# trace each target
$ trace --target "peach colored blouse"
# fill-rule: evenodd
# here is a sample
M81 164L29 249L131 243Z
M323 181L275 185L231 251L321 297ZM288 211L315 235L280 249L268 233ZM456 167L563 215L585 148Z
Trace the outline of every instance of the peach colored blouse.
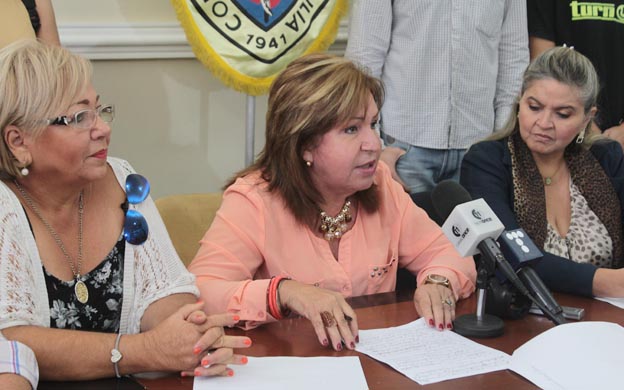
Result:
M473 257L462 258L443 234L440 228L421 210L392 178L388 167L380 161L374 181L380 190L380 209L371 215L359 207L353 227L343 235L340 241L338 261L332 254L328 242L307 227L298 223L285 206L279 194L267 191L267 183L261 179L258 172L239 179L225 191L222 205L209 229L202 240L200 249L188 269L197 276L197 282L207 313L231 312L239 314L249 328L275 319L267 313L267 290L270 277L283 275L301 282L340 292L346 297L393 291L396 285L397 268L404 267L418 275L417 279L420 284L429 273L441 274L449 278L456 296L464 298L473 293L476 273Z

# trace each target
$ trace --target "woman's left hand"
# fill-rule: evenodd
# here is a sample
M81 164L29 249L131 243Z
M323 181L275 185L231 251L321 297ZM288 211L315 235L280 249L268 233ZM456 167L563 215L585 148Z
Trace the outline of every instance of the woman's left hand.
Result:
M431 327L435 327L440 330L448 329L452 329L452 322L455 318L455 298L451 289L447 287L437 284L424 284L417 287L414 296L414 303L417 311L420 316L425 318L425 320Z

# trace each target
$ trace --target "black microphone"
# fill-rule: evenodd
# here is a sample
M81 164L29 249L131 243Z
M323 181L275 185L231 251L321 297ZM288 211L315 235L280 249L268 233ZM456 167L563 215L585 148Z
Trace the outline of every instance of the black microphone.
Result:
M554 298L544 283L533 268L529 267L522 267L517 272L519 277L527 287L533 297L538 303L537 304L547 317L557 325L559 325L567 322L564 317L562 308ZM541 307L543 306L547 309L545 310Z

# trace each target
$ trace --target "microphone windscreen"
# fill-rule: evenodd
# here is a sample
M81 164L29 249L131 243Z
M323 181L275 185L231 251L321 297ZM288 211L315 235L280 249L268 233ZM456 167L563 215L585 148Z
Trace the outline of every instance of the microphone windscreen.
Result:
M467 190L454 180L444 180L437 184L432 191L431 195L433 206L436 212L442 220L446 220L457 205L472 201L472 199Z

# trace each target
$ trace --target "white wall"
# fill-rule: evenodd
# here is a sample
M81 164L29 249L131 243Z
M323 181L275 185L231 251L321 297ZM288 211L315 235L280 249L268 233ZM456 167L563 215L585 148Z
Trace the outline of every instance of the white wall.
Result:
M103 102L115 103L117 109L110 154L129 160L138 172L149 178L152 185L152 194L155 198L170 194L218 191L230 176L245 166L245 122L246 96L223 86L192 54L169 0L53 0L62 44L74 51L92 59L94 64L94 84ZM259 153L264 143L264 120L266 108L266 96L256 97L256 123L255 152ZM345 44L346 26L342 24L337 42L332 48L332 52L341 53Z

